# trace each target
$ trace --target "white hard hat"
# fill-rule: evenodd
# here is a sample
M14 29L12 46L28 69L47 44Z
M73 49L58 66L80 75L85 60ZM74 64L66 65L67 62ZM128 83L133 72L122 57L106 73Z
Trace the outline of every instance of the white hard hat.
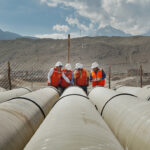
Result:
M83 69L83 64L80 64L80 69Z
M75 69L79 69L80 67L80 63L76 63L75 68Z
M62 68L62 65L63 67L62 62L58 61L55 65L55 67L57 67L61 66Z
M72 69L71 64L67 63L65 66L65 69L70 70Z
M93 69L99 67L99 64L96 62L92 63L91 69L92 68Z

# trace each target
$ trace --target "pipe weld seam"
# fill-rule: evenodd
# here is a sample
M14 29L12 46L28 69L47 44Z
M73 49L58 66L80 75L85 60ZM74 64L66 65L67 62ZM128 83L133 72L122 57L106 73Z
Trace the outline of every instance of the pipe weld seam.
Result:
M66 95L58 99L60 100L66 97L71 96L80 96L85 98L89 100L90 99L86 96L79 94L70 94Z
M136 97L136 98L138 97L132 94L126 93L120 93L122 94L118 94L110 98L104 105L101 112L101 117L103 114L103 112L107 104L113 99L119 96L124 96L124 95Z
M51 88L55 90L59 95L60 97L61 94L59 90L58 92L58 89L52 86L48 86L49 89L50 88ZM48 87L43 87L45 88L41 88L43 89Z
M44 118L46 117L46 116L43 110L40 105L31 99L24 97L17 97L10 99L5 102L17 99L21 99L29 101L36 105L40 110Z
M117 90L122 87L125 87L123 86L118 86L120 87L115 87L115 90Z
M30 92L31 92L33 91L25 87L20 87L27 90Z

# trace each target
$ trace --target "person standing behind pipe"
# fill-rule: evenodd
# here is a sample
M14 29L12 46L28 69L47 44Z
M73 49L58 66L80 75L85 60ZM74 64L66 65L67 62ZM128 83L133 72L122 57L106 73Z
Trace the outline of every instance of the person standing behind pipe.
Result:
M48 86L52 86L56 88L61 92L62 90L60 84L61 84L62 70L61 70L63 66L61 62L59 60L55 65L55 67L50 69L49 73L48 74Z
M81 87L87 94L87 88L89 85L89 75L88 71L84 68L83 69L83 64L77 63L75 67L76 70L74 72L74 83L75 85Z
M92 67L91 65L92 70L90 76L90 80L92 83L92 85L93 87L98 86L103 86L104 88L105 84L105 81L106 75L104 71L104 70L99 68L99 64L96 62L92 63Z
M73 73L71 69L72 69L71 64L70 65L69 63L65 65L65 69L62 70L62 74L61 85L62 91L63 91L68 87L74 84L73 79Z

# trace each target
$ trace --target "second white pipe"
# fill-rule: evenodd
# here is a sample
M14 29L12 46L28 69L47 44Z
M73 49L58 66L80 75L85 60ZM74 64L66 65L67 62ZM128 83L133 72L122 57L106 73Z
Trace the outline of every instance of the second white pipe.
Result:
M108 124L111 129L125 149L126 150L150 150L150 103L146 101L143 101L135 97L135 96L123 94L122 95L118 92L108 89L100 87L96 87L90 92L89 97L93 103L93 104L97 106L98 110L107 124Z

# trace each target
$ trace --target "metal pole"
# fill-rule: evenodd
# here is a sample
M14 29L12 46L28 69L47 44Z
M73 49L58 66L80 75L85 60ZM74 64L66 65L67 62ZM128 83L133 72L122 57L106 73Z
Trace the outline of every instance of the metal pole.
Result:
M70 34L68 34L68 63L70 63Z
M10 91L12 89L11 78L11 74L10 76L11 72L10 63L8 60L8 79L9 87Z
M142 65L140 65L140 86L142 89L143 85L143 72Z
M109 89L111 89L111 66L109 66Z

